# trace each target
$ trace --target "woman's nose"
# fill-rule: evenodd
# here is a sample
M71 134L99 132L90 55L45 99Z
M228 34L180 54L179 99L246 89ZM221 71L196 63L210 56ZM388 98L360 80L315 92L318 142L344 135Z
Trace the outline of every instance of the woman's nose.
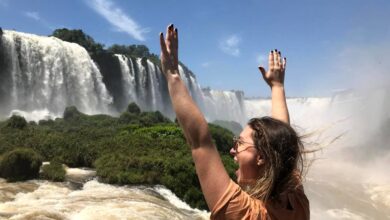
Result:
M237 155L236 154L236 152L234 148L232 147L230 150L230 154L233 156Z

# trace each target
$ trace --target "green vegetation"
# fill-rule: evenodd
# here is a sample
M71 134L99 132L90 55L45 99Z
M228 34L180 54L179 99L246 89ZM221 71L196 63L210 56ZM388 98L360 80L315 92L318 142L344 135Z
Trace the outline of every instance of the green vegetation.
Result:
M20 181L32 179L37 178L39 174L39 170L42 163L42 157L33 150L28 148L17 148L13 150L5 153L1 156L0 163L0 177L7 179L9 181Z
M107 49L108 52L116 54L122 54L127 55L134 58L140 57L144 57L147 58L154 63L159 66L160 62L159 58L156 54L150 53L150 52L147 46L143 45L121 45L115 44L113 45Z
M51 36L56 37L62 40L69 42L76 43L80 45L86 49L90 54L96 54L101 53L105 50L103 49L104 45L99 43L96 43L92 37L86 34L81 30L79 29L71 30L64 28L60 29L58 29L54 30Z
M27 122L23 117L15 115L14 115L8 120L7 125L8 127L12 128L23 129L27 126Z
M63 166L59 161L55 160L54 160L50 162L50 164L42 166L42 172L40 175L41 178L44 179L53 181L58 182L64 181L65 179L66 172Z
M141 111L137 104L133 103L130 103L127 108L127 112L132 113L138 115L142 112Z
M171 122L168 118L164 117L160 111L150 112L141 112L140 108L134 103L130 103L127 108L126 111L121 114L119 120L120 123L131 124L138 124L142 126L149 126L160 123L171 123Z
M144 45L121 45L115 44L104 50L104 45L96 42L94 40L92 37L84 33L82 30L78 29L71 30L69 29L63 28L54 30L51 36L56 37L62 40L69 42L76 43L85 48L91 56L95 57L96 55L109 54L123 54L133 58L137 58L139 57L143 58L147 58L155 64L160 65L160 61L158 55L151 53L150 52L148 47Z
M165 117L159 112L141 112L136 104L130 104L125 112L118 118L105 115L87 115L80 112L74 107L67 107L64 113L64 117L53 120L42 120L38 123L27 123L22 130L17 126L8 126L15 118L14 116L0 124L0 157L9 158L9 154L19 147L26 148L31 152L27 155L40 155L44 161L52 161L51 165L43 167L42 177L49 180L61 181L63 177L62 163L70 167L88 167L95 168L101 181L113 184L163 184L178 196L193 207L207 209L196 174L190 150L179 126ZM210 124L212 136L220 151L229 174L233 177L235 166L231 157L228 153L231 146L233 134L229 131L219 126Z
M241 125L237 122L233 121L229 121L217 120L212 122L212 123L218 125L231 131L237 136L240 134L243 129Z

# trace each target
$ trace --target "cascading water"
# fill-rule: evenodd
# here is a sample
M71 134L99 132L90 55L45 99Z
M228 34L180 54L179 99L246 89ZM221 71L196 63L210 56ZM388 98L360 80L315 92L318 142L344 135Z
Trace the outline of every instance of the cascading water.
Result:
M8 183L0 178L0 219L69 219L73 220L116 219L172 219L183 220L187 219L204 220L209 218L209 214L205 211L193 209L179 199L169 190L162 186L116 186L100 183L95 179L90 179L95 173L91 170L87 170L72 168L67 168L67 182L59 183L55 183L47 181L37 180L15 183ZM73 180L77 182L80 188L74 188Z
M0 75L1 79L0 86L0 117L4 118L13 113L19 114L30 120L37 120L48 117L60 117L67 106L75 105L82 113L93 114L103 113L115 115L123 110L128 103L135 102L145 111L159 111L173 119L175 114L172 109L165 79L159 67L146 58L132 58L119 54L114 55L118 62L120 72L119 79L113 79L118 83L110 84L109 80L102 77L112 77L111 69L102 74L100 69L91 58L85 49L77 44L65 42L53 37L45 37L11 31L4 31L1 40L0 63ZM245 113L243 105L243 94L239 92L206 90L202 91L193 74L185 68L179 65L179 73L194 100L204 112L209 121L218 120L231 120L244 123ZM116 88L121 94L115 93ZM113 106L120 106L114 110Z
M66 106L74 105L83 112L90 114L103 113L110 113L110 105L113 99L108 93L105 86L102 81L102 76L96 65L92 60L85 49L77 44L65 42L53 37L44 37L10 31L5 31L1 37L1 51L0 51L2 63L0 74L1 79L0 86L2 94L0 98L1 105L0 112L3 117L8 115L11 111L17 109L28 112L37 111L48 111L50 115L61 116Z
M153 111L158 110L173 119L174 115L169 98L168 90L165 79L160 70L160 68L148 60L144 60L140 58L135 59L135 63L132 58L119 54L115 54L120 64L123 90L126 103L135 102L144 110ZM245 111L243 103L243 92L218 91L207 89L202 90L200 86L197 82L194 76L179 65L179 73L181 78L186 85L192 97L205 114L209 121L218 120L231 120L243 123L245 118Z
M208 89L203 89L204 99L205 112L207 112L206 116L210 121L218 119L220 120L235 121L245 125L246 122L246 112L244 102L244 97L243 92L237 91L219 91Z

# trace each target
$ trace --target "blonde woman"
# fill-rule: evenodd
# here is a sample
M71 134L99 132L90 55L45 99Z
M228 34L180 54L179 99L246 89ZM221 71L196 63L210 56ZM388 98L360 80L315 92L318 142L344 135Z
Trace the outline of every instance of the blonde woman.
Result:
M237 183L230 179L223 165L219 154L212 140L207 123L203 115L191 97L184 83L180 78L178 67L178 30L172 25L168 25L165 38L160 33L161 57L162 70L167 80L170 95L176 116L190 146L197 174L208 206L211 211L211 219L297 219L301 220L309 219L309 202L304 193L301 182L302 164L302 154L303 148L298 136L289 124L289 118L284 89L284 76L286 65L286 59L282 59L280 51L274 50L269 55L269 70L259 67L264 79L271 89L272 95L272 117L255 118L250 120L239 136L234 141L234 145L230 151L239 167L237 171Z

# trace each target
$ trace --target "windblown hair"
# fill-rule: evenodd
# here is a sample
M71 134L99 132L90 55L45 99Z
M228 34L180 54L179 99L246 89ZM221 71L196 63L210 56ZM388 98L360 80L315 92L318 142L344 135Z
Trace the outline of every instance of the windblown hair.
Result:
M264 202L277 197L283 191L298 187L301 183L304 164L303 156L304 152L303 145L299 137L293 128L288 124L276 119L269 117L263 117L261 118L254 118L249 121L248 124L253 130L252 137L258 151L265 161L264 173L248 191L250 195Z

